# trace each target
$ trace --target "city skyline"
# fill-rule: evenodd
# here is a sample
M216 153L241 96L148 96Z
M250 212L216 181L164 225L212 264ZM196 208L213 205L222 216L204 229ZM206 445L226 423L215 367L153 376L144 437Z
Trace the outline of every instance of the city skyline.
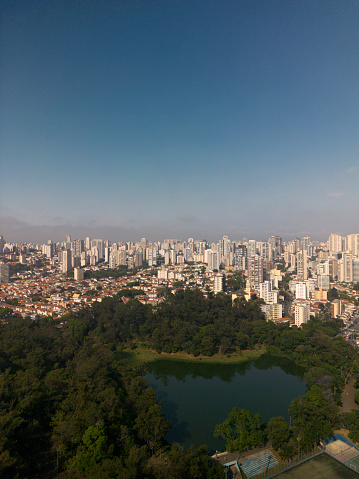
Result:
M358 155L359 107L359 33L357 27L359 4L353 1L299 2L292 0L264 1L207 1L95 2L12 2L2 6L0 54L3 60L0 77L1 124L0 234L12 242L62 241L67 232L74 237L103 237L114 241L127 240L195 237L215 241L224 234L236 240L245 237L266 241L270 235L280 235L284 240L308 235L314 240L325 241L333 231L343 235L359 231L359 159Z

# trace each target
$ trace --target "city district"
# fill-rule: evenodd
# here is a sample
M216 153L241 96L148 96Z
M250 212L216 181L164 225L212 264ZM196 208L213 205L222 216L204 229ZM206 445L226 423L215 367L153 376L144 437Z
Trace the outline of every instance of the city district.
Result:
M266 243L254 240L231 241L226 235L216 243L190 238L186 241L166 239L162 242L150 242L144 237L138 242L116 242L100 239L73 239L68 234L63 242L54 243L50 240L44 244L20 244L8 242L0 235L0 310L2 316L17 315L35 317L49 316L56 318L123 291L123 301L135 296L142 303L156 305L163 299L165 291L183 288L199 288L205 294L231 294L233 300L243 296L248 300L261 297L261 308L267 320L278 322L288 322L299 327L313 316L324 315L328 318L341 318L346 326L342 333L350 340L355 340L356 319L359 314L359 234L350 234L346 236L331 234L326 242L312 241L308 236L285 242L278 236L271 236Z

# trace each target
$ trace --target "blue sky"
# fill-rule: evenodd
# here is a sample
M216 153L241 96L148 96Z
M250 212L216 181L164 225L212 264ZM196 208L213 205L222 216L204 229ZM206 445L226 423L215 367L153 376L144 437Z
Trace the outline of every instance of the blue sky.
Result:
M0 96L1 171L0 180L0 232L8 241L33 241L62 240L66 234L124 240L196 237L214 241L226 233L234 240L248 237L263 240L276 233L286 239L308 234L314 239L326 240L330 232L359 233L359 2L350 0L241 0L231 1L195 0L51 1L2 1Z

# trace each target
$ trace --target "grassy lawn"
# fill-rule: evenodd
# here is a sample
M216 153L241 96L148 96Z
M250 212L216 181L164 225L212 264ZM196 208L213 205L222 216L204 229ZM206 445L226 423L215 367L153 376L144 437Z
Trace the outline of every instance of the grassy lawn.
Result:
M201 362L206 363L229 364L244 362L259 358L262 355L266 353L266 348L262 348L260 349L243 351L229 355L216 354L210 357L201 355L195 357L195 356L184 352L170 353L159 353L144 347L139 347L133 350L127 349L123 350L123 351L132 355L132 361L150 362L161 359L166 359L180 361Z

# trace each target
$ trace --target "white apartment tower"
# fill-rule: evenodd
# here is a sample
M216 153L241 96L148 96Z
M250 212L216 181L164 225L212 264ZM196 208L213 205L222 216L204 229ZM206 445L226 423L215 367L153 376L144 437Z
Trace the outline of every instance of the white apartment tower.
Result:
M254 255L249 257L248 258L248 279L251 287L253 287L257 289L259 289L260 284L263 283L264 272L263 265L263 259L258 255Z
M347 248L348 252L356 256L358 256L359 254L359 234L351 234L347 236Z
M332 234L329 236L328 245L329 251L330 253L335 252L335 253L344 251L343 250L343 239L341 235L336 234Z
M207 266L208 271L210 271L219 270L220 260L219 262L219 257L218 253L211 250L208 250L208 268Z
M306 283L302 282L298 282L300 283L296 283L296 299L306 300L307 298L307 287Z
M157 248L155 247L149 247L147 251L148 253L148 264L150 267L153 266L157 266Z
M224 289L224 275L221 273L217 273L214 277L214 285L213 287L214 293L222 292Z
M69 250L63 250L62 253L62 272L65 273L66 273L72 269L72 257L71 250L67 249Z
M301 300L297 300L295 303L295 325L299 327L303 324L307 323L309 321L310 317L310 313L309 304L305 301Z

